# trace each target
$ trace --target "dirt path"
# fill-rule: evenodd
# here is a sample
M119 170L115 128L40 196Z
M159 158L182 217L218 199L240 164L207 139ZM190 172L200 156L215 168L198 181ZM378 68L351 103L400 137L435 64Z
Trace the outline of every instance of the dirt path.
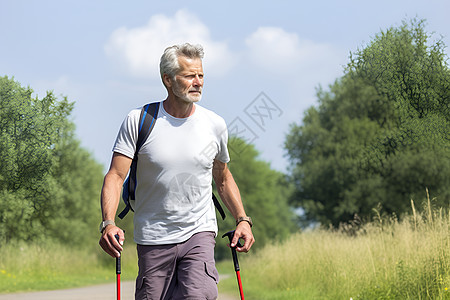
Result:
M116 300L115 282L110 284L106 284L87 287L62 290L25 293L9 294L0 294L0 300L27 300L31 299L36 300L79 300L83 299L98 300ZM130 300L134 299L134 289L135 281L127 281L121 283L121 299L126 300ZM237 300L238 295L234 296L230 295L219 294L219 300Z

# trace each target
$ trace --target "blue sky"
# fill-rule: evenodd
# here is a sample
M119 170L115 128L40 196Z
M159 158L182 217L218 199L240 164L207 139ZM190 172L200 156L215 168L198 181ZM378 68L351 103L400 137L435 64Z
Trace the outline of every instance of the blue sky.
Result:
M289 164L284 156L283 143L291 122L300 123L306 108L316 104L315 90L320 85L326 87L342 74L350 52L363 47L380 31L414 17L427 20L427 31L436 33L435 38L442 36L446 45L450 45L450 19L448 15L450 4L449 0L409 1L359 1L355 0L327 1L208 1L120 1L0 0L0 76L13 77L23 85L32 87L40 98L50 89L58 96L63 95L76 102L73 118L77 126L77 135L83 144L107 170L111 156L111 149L120 125L128 111L146 103L165 99L166 94L159 77L158 62L164 48L175 43L184 42L201 43L205 49L205 84L203 98L200 104L220 114L237 134L253 143L261 154L260 159L267 161L277 170L285 171ZM235 150L233 155L239 155L240 148Z

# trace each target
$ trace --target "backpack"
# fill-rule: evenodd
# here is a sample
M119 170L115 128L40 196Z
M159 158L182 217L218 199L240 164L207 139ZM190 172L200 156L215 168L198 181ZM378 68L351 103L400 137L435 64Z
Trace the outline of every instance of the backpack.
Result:
M130 210L134 212L134 207L136 183L136 173L139 150L147 139L154 127L157 119L160 102L146 104L143 108L142 107L139 121L138 138L135 153L131 165L129 174L124 182L122 190L122 198L126 206L118 216L121 220L127 215ZM219 212L223 220L225 219L225 213L213 192L212 194L212 199L216 208Z

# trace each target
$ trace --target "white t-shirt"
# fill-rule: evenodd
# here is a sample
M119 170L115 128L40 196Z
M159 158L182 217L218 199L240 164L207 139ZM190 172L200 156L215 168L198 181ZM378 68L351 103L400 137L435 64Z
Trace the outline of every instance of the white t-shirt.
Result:
M217 234L217 226L215 208L211 198L212 192L212 167L215 159L225 163L229 162L229 154L227 148L228 135L225 121L219 116L213 112L195 104L194 114L187 118L175 118L166 112L161 101L156 123L151 133L139 151L138 155L136 195L134 219L134 239L136 243L144 245L153 245L170 244L184 242L197 232L212 231ZM141 108L131 111L123 122L112 150L133 159L138 135L138 125Z

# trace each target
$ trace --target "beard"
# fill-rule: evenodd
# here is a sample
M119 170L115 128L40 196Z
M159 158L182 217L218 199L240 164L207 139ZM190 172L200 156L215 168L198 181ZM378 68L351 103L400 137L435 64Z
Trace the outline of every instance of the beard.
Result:
M180 98L183 101L188 103L192 103L200 101L202 96L201 91L202 93L202 88L200 87L196 89L195 88L191 88L188 90L184 91L182 87L180 87L180 86L176 80L175 79L173 86L172 91L176 97ZM189 92L194 91L198 92L199 93L192 94Z

